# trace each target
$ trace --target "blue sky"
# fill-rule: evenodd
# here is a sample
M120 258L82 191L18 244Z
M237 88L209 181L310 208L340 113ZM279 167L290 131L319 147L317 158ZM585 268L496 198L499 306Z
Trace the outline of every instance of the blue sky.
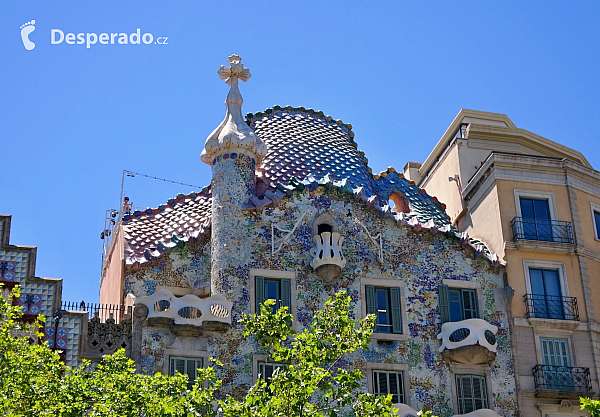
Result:
M253 78L241 86L245 112L256 112L277 104L315 108L353 125L357 141L376 173L392 165L400 171L407 161L423 161L461 108L507 113L516 125L583 152L594 168L600 167L600 102L600 3L596 1L562 2L270 2L127 1L31 1L0 2L0 50L2 54L0 85L0 213L12 215L11 243L38 247L36 275L64 279L63 300L98 301L104 210L118 207L123 169L200 186L210 183L210 170L199 158L206 136L222 121L227 87L215 72L232 52L241 55ZM87 45L51 44L51 29L58 29L66 33L131 33L139 29L155 38L168 36L167 45ZM134 205L155 207L188 188L138 177L125 180L125 188ZM27 51L21 40L20 27L33 19L37 22L29 37L36 47Z

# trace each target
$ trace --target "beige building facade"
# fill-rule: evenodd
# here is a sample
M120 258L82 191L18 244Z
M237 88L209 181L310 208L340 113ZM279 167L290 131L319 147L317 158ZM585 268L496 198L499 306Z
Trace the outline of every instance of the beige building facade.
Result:
M424 163L409 162L404 169L405 176L447 205L447 212L456 228L472 237L484 241L506 264L506 283L514 289L510 319L519 407L521 416L556 416L581 415L578 404L579 396L597 396L599 388L600 350L600 300L600 172L594 170L581 153L516 126L506 115L462 109Z

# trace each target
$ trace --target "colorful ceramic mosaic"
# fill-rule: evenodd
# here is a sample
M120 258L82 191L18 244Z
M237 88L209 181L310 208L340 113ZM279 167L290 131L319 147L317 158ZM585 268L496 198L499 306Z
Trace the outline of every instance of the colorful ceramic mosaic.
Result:
M355 303L354 316L361 316L360 278L373 277L389 279L391 287L397 279L405 284L410 338L406 341L395 341L388 345L373 343L370 350L348 358L348 367L355 363L393 363L410 365L411 403L414 408L430 407L442 416L452 415L451 380L452 374L447 363L438 351L439 343L436 337L440 330L440 315L438 305L438 287L442 279L478 282L481 287L485 306L483 318L498 327L498 354L490 369L496 411L509 416L516 408L514 374L506 311L496 311L495 290L503 287L502 269L495 268L485 257L475 258L476 252L456 238L425 230L415 231L411 226L400 226L390 218L382 216L362 202L357 202L346 193L328 191L324 188L294 193L293 198L285 199L261 212L240 212L242 226L229 227L222 223L224 237L242 233L248 245L230 251L231 257L217 268L218 279L213 279L213 291L224 294L234 301L234 323L238 322L242 313L250 313L250 268L296 272L296 294L295 307L298 326L306 325L328 297L341 289L347 290ZM204 247L190 244L128 274L126 284L128 289L138 296L146 295L159 285L166 286L173 282L170 275L175 271L190 282L208 271L207 242ZM348 262L341 275L330 284L325 284L310 267L313 230L311 222L320 213L330 213L346 240L343 249ZM229 389L245 389L252 384L252 355L257 352L257 345L242 338L242 329L236 323L226 335L215 334L210 336L208 347L209 354L234 367L225 367L221 376L227 379ZM149 373L163 370L168 334L167 330L147 329L144 333L142 369ZM308 213L277 256L271 257L271 224L291 228L304 213ZM383 264L378 261L377 248L364 231L363 225L374 234L383 233ZM204 254L205 267L201 271L191 266Z

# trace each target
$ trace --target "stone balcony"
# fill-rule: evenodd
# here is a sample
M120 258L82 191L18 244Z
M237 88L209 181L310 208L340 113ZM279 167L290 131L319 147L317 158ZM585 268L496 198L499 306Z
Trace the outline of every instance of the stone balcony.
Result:
M150 296L140 298L135 300L135 306L143 305L148 309L147 317L149 324L172 324L176 332L191 328L193 333L203 330L225 330L230 327L232 318L231 310L233 303L222 295L216 295L206 298L201 298L195 295L189 294L179 297L175 296L172 292L166 289L160 289Z
M448 322L443 324L441 331L436 338L443 340L439 350L447 361L472 365L490 363L494 360L497 352L497 346L496 335L499 327L492 325L483 319L469 319L456 322Z
M314 241L316 246L311 249L310 253L313 258L311 265L318 275L327 282L329 282L340 275L341 271L346 266L346 261L342 252L342 246L344 239L338 232L324 232L314 236Z
M399 410L395 413L399 417L416 417L420 414L416 410L409 406L405 404L394 404L394 408ZM501 416L491 409L480 409L469 413L457 415L453 415L453 417L499 417Z
M494 411L490 409L481 409L465 414L458 415L454 415L454 417L499 417L501 416Z

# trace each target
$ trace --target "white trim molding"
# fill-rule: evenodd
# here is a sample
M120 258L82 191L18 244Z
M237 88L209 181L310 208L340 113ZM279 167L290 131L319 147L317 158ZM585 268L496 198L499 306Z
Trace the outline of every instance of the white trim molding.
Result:
M531 268L547 269L552 270L557 270L558 272L561 289L561 297L569 297L569 293L568 289L566 271L564 263L560 262L549 261L533 260L523 259L523 263L526 282L526 288L527 294L532 294L529 270Z
M558 220L555 198L553 192L546 192L530 190L520 189L513 189L514 194L516 214L517 217L523 217L521 211L520 201L520 197L542 199L548 200L549 209L551 220L555 221Z

